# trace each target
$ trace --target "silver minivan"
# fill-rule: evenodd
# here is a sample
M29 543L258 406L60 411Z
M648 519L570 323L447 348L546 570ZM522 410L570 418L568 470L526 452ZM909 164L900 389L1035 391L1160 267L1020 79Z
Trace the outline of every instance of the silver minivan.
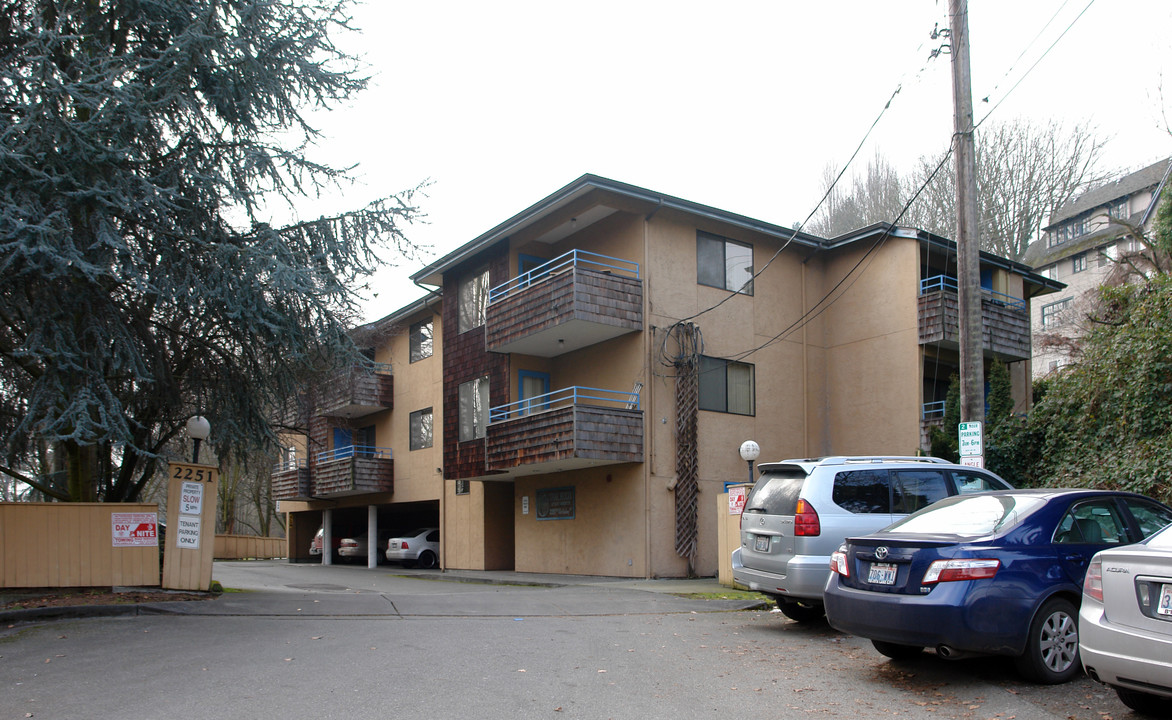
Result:
M733 579L739 584L772 597L784 615L801 623L823 617L822 592L829 575L829 557L847 537L872 533L909 514L947 496L1012 488L1008 483L993 473L931 457L849 457L841 456L760 463L760 476L749 493L741 517L741 546L732 552Z

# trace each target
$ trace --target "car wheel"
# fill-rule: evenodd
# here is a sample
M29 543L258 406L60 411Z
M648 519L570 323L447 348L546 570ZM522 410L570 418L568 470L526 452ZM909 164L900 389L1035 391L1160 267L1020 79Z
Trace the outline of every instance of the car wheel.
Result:
M431 569L437 566L437 558L435 553L429 550L420 554L418 561L418 567L425 569Z
M894 660L908 660L917 657L923 653L923 647L911 645L907 645L876 640L872 640L872 644L879 653Z
M1062 598L1052 598L1043 605L1031 622L1025 652L1015 660L1019 672L1028 679L1041 684L1056 684L1069 681L1081 671L1078 648L1077 608L1069 601Z
M1121 702L1135 712L1148 715L1167 717L1172 701L1166 698L1143 692L1115 686L1114 688Z
M783 600L779 598L776 603L780 611L788 618L800 623L809 623L819 620L824 617L825 611L822 604L814 601Z

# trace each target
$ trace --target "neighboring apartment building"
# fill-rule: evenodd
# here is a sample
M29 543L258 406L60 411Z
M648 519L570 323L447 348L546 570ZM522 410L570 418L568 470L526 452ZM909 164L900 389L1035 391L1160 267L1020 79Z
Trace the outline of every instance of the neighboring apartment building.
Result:
M1086 317L1096 290L1110 278L1120 274L1120 260L1141 250L1141 246L1121 220L1147 231L1151 229L1160 195L1172 166L1172 157L1089 191L1057 210L1040 238L1029 246L1022 260L1040 274L1066 284L1066 289L1048 297L1033 308L1031 319L1033 338L1033 376L1041 377L1070 362L1072 350L1085 330Z
M941 414L949 377L957 368L955 244L922 231L879 224L833 239L824 239L634 186L586 175L416 273L413 280L442 292L442 317L411 307L377 324L400 327L425 315L433 318L435 356L442 364L442 378L409 400L398 396L410 366L398 334L375 357L393 367L395 401L374 436L392 438L394 483L365 494L357 485L326 493L314 490L312 474L296 500L284 489L282 509L290 512L290 557L299 557L329 507L333 519L392 521L413 514L440 522L443 567L637 577L712 575L718 570L715 497L747 474L737 448L748 438L760 443L762 461L833 454L913 454L924 447L925 428ZM983 254L985 356L1009 362L1019 406L1029 403L1029 308L1033 297L1062 287L1020 264ZM437 420L426 462L416 463L404 437L409 414L427 407ZM339 438L318 430L320 448L337 451ZM404 457L416 468L409 484L398 475Z

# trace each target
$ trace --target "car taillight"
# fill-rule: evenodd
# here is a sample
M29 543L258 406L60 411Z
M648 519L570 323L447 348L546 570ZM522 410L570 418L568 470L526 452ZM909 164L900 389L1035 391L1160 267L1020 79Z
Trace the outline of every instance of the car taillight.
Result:
M341 547L357 547L357 542L348 540L341 542Z
M794 536L816 536L820 535L820 522L818 514L810 503L803 499L799 499L795 510L794 531Z
M1086 596L1090 597L1099 602L1103 602L1102 564L1100 559L1094 558L1089 565L1084 580L1083 591Z
M407 541L402 541L400 544L400 549L405 550L409 549L409 546Z
M832 571L846 577L850 576L848 561L846 552L844 548L841 548L830 555L830 567Z
M999 560L993 559L960 559L956 560L937 560L930 565L922 580L922 584L991 578L995 576L1000 564Z

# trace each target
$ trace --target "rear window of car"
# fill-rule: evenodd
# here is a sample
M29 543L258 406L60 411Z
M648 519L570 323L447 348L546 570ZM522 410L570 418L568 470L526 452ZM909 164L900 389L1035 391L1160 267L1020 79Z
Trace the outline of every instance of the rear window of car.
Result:
M941 501L932 507L915 513L893 524L881 532L890 532L924 534L945 534L967 536L983 536L1014 526L1024 517L1045 504L1045 499L1029 496L997 495L993 496L955 496Z
M772 515L794 515L799 495L807 476L799 469L792 471L773 471L765 473L755 484L746 500L744 511Z
M886 514L891 512L891 501L887 470L879 469L836 472L832 494L832 501L844 510L853 513L881 513Z

